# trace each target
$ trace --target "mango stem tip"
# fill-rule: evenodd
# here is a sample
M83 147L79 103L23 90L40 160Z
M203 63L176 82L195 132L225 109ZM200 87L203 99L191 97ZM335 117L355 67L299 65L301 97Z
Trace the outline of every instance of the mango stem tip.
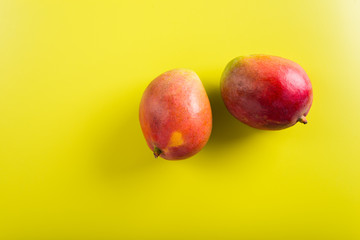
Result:
M160 148L154 147L154 152L153 153L155 158L159 158L157 157L161 155L160 154L163 152L159 149Z

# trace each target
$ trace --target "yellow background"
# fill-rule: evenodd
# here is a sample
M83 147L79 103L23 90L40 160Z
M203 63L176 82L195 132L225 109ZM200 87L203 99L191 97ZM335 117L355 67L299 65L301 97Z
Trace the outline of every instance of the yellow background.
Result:
M277 239L360 239L360 25L360 1L195 1L9 1L0 1L0 239ZM308 118L309 125L298 124L283 131L262 131L250 128L237 121L226 111L219 94L219 79L226 64L234 57L254 53L271 54L291 59L303 66L312 81L314 92L314 102ZM190 68L197 72L204 84L212 104L214 123L211 139L201 152L188 160L172 162L161 159L154 159L143 138L138 121L138 107L143 92L148 83L158 75L173 68Z

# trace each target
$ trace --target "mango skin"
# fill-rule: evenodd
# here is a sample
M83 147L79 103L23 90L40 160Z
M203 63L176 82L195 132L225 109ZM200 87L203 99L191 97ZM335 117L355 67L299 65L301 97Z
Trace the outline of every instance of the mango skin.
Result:
M140 105L139 118L143 134L150 149L154 151L155 147L161 151L159 156L165 159L172 160L184 159L192 156L201 150L205 145L210 137L212 126L212 114L209 100L201 81L194 71L186 69L174 69L160 75L151 82L143 94ZM154 154L157 157L156 151Z
M298 122L307 123L306 117L313 102L313 92L311 83L309 77L301 66L294 62L284 58L267 55L251 55L233 59L226 67L221 78L220 87L223 100L229 112L240 121L252 127L267 130L277 130L286 128L291 126Z

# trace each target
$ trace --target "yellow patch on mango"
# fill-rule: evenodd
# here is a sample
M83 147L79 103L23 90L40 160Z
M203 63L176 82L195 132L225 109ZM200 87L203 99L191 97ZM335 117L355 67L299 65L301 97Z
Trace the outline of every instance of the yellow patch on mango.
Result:
M182 145L184 143L183 138L181 133L177 131L174 131L171 136L168 146L169 147L176 147Z

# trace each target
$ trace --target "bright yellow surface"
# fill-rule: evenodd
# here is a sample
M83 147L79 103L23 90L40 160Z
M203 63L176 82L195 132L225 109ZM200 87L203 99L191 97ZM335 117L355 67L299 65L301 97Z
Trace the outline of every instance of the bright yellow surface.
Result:
M313 239L360 239L360 1L149 1L9 1L0 2L0 239L272 239L276 240ZM254 53L272 54L291 59L304 67L313 83L314 101L306 126L301 124L282 131L262 131L249 128L236 121L226 110L219 97L219 78L228 61L237 56ZM142 93L149 82L163 72L175 68L190 68L197 72L208 91L214 114L213 132L210 141L200 153L188 160L173 162L154 158L142 135L138 120L138 108Z

